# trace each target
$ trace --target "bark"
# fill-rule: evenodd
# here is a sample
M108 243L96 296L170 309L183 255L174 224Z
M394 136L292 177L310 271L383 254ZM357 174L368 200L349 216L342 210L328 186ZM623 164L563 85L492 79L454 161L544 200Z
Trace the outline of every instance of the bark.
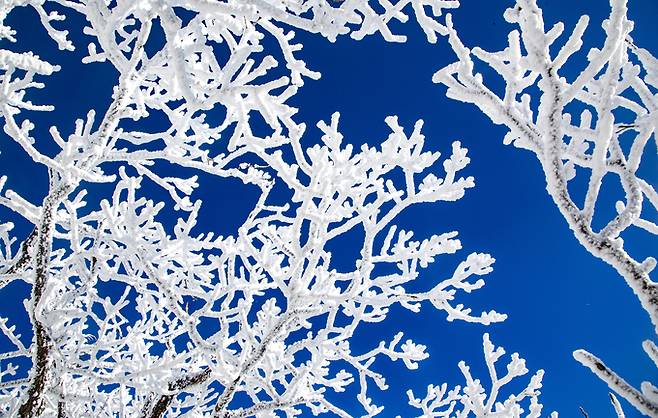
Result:
M255 351L243 365L238 375L225 389L217 401L214 411L214 416L223 417L229 417L229 412L225 410L243 379L262 358L266 351L269 344L295 316L295 313L289 313L283 315L279 321L263 340ZM170 393L162 395L149 401L143 410L142 414L143 418L163 418L171 403L178 394L192 386L204 383L211 377L211 371L209 367L202 372L192 376L187 376L169 384L168 387Z
M54 190L44 199L41 218L39 223L35 253L33 258L34 280L32 291L32 300L31 318L33 323L35 346L33 357L33 367L31 375L31 383L27 393L27 398L19 408L19 416L23 418L39 417L43 412L45 407L45 395L49 389L52 377L52 371L54 360L51 354L53 342L49 335L46 326L41 322L42 297L49 279L50 255L51 257L55 213L58 206L70 190L70 186L64 185Z

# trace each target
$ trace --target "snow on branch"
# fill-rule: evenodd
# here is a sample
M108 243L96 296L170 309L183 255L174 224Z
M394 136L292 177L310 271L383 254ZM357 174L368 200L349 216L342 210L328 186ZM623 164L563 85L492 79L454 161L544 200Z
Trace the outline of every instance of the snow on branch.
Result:
M469 367L463 361L459 363L459 367L466 381L464 386L457 386L450 390L445 383L438 386L428 385L426 396L422 399L416 397L411 389L407 393L410 405L422 411L422 418L457 417L463 418L470 417L487 417L491 416L540 418L543 407L539 402L539 397L544 371L540 370L533 375L526 387L517 393L513 392L505 398L501 398L501 392L510 382L527 374L528 370L525 365L525 360L519 357L517 353L512 354L510 361L506 366L506 373L500 377L496 364L505 353L503 347L496 347L491 343L488 334L484 334L483 343L485 360L492 386L486 388L481 380L473 377ZM554 412L549 416L557 418L558 414Z
M372 385L384 391L387 379L376 370L375 360L384 356L414 370L427 355L424 347L395 330L380 343L362 351L351 348L350 341L367 323L384 321L395 304L416 312L424 305L446 312L447 319L489 324L506 318L495 312L475 313L460 300L481 287L495 260L480 252L468 255L447 278L426 278L424 290L408 290L428 265L462 249L456 232L448 231L413 241L413 231L399 231L393 220L410 205L458 201L475 182L463 173L470 160L458 141L438 169L439 153L426 151L421 120L408 132L392 116L385 120L391 131L381 144L353 149L338 130L339 114L317 125L323 135L320 144L309 148L303 139L306 127L293 119L296 109L287 104L306 78L319 77L301 60L291 27L319 34L331 40L348 32L356 39L378 32L388 41L403 41L389 25L395 20L405 22L411 10L431 42L448 29L434 18L459 3L447 0L299 2L185 0L181 1L28 1L39 13L52 2L86 18L85 34L91 38L84 61L110 64L119 72L109 107L93 110L70 125L47 130L58 151L53 157L40 152L42 143L31 137L30 111L51 109L32 105L25 98L26 89L39 86L31 77L46 77L58 68L30 55L0 54L6 90L2 110L6 133L36 162L47 166L50 184L44 200L35 203L5 185L12 180L2 177L0 203L35 226L25 238L14 237L11 223L0 225L0 284L21 280L32 287L24 307L32 326L32 341L26 343L4 319L0 329L14 344L10 351L0 354L0 413L24 416L202 416L229 417L316 414L350 416L332 393L353 392L367 417L381 413ZM203 203L198 197L199 176L239 179L260 194L241 227L227 237L201 230L197 222ZM329 248L355 230L365 232L353 267L338 269ZM32 365L27 378L17 378L5 359ZM157 130L143 131L139 122L158 117ZM92 193L99 182L110 195ZM50 12L43 24L61 17ZM293 197L282 204L282 189ZM4 17L13 6L28 3L7 3ZM54 40L64 39L46 27ZM177 168L165 173L163 164ZM171 210L178 214L172 226Z
M574 352L574 358L583 365L587 367L610 387L609 388L623 396L632 406L645 415L650 416L654 416L658 415L658 390L654 385L647 381L643 382L639 391L631 386L626 381L605 365L600 359L586 351L581 349ZM658 367L658 350L653 342L646 340L643 345L646 352ZM613 400L613 404L618 415L622 408Z
M459 60L434 74L434 81L448 86L447 95L453 99L474 104L495 123L510 129L503 142L534 152L540 163L546 178L547 190L579 242L593 255L613 266L636 294L658 331L658 285L650 276L656 265L656 258L637 259L626 251L622 234L631 228L640 228L655 238L658 228L648 215L658 209L658 193L646 173L655 167L643 167L643 156L656 151L657 109L656 60L649 51L636 46L631 36L633 24L627 17L627 1L610 0L611 14L603 24L606 42L599 48L591 48L586 54L587 62L574 77L563 76L563 68L583 47L582 36L589 22L588 16L583 16L563 42L557 42L566 29L561 22L547 29L536 0L520 0L505 12L505 19L519 28L508 35L508 47L499 52L488 52L478 48L469 49L461 42L449 16L446 20L450 43ZM646 414L655 415L655 400L645 392L641 393L624 384L612 384L622 381L606 368L598 368L594 357L579 350L575 355L609 383L611 387ZM625 196L616 205L616 214L603 219L602 196L607 192L603 185L604 178L617 181ZM499 95L487 86L487 81L475 69L483 63L492 68L505 82L505 92ZM589 176L584 198L580 198L568 184L578 176Z
M355 396L367 417L383 414L376 395L389 386L375 361L383 356L413 371L428 356L426 347L395 329L365 349L354 349L353 337L370 323L385 322L393 305L416 312L425 307L445 312L446 319L488 324L506 319L495 311L475 312L466 305L468 294L482 288L495 260L484 252L467 254L446 277L429 277L422 269L462 250L455 230L417 238L419 232L400 230L394 220L411 205L457 201L475 184L465 173L470 161L465 147L454 141L448 156L426 150L421 120L407 130L392 116L385 119L391 133L381 142L354 149L339 130L339 113L320 123L321 143L308 147L305 127L289 102L306 80L321 76L304 62L294 30L318 34L333 42L345 34L357 40L378 33L389 43L407 40L397 29L413 15L430 43L446 35L462 60L435 76L450 87L449 95L481 105L495 121L511 126L510 142L535 151L556 179L549 186L566 215L573 213L589 249L614 264L635 287L647 282L653 261L629 262L618 235L633 225L656 234L658 227L640 216L642 203L658 206L655 188L638 175L643 152L654 131L656 59L633 43L620 1L608 25L610 42L594 53L585 75L569 83L553 76L579 44L584 20L554 61L546 54L560 28L545 33L533 25L532 1L522 2L527 11L510 11L507 18L521 24L521 32L510 36L510 49L493 55L474 48L473 55L499 69L509 83L504 99L496 97L473 72L472 53L461 44L446 12L459 6L457 0L227 0L20 0L0 4L0 38L19 43L22 36L4 23L14 7L32 6L46 32L63 51L81 45L87 54L82 62L111 66L118 72L109 106L36 136L30 112L54 109L28 100L32 89L47 87L48 76L62 69L30 52L0 51L0 115L6 135L49 172L49 189L42 201L32 201L9 187L12 178L0 177L0 204L34 226L29 235L18 237L11 222L0 222L0 288L19 280L30 286L31 294L23 305L32 330L18 330L12 318L0 318L0 331L12 344L0 357L0 414L11 416L259 417L317 415L353 416L336 392ZM527 374L524 361L514 354L503 377L498 377L495 365L504 352L484 338L484 350L493 386L487 391L463 362L459 364L466 381L464 388L430 387L425 400L409 399L428 416L477 415L540 416L541 370L524 389L503 399L498 392L512 380ZM233 178L260 193L242 225L226 237L200 228L198 217L205 206L198 196L202 177ZM602 176L619 175L628 197L618 205L619 215L600 231L592 232L591 222ZM550 95L557 83L567 98L592 107L577 127L552 108L568 99L544 100L536 115L524 90L536 84ZM562 192L573 166L589 168L593 179L582 211ZM338 268L330 249L355 232L362 233L353 265ZM82 15L87 27L70 38L61 13ZM602 121L620 106L638 115L632 124ZM637 138L625 155L619 142L632 132ZM57 152L44 153L44 141L52 141ZM642 99L638 103L624 95L631 89ZM100 196L94 189L101 182L108 194Z
M85 192L67 198L60 179L53 179L54 191L41 208L35 260L21 277L35 275L34 305L29 307L37 328L49 331L29 347L19 347L22 357L31 353L35 362L44 361L41 382L28 399L45 410L60 399L67 414L78 415L101 404L116 405L138 416L188 413L243 417L250 410L281 410L296 417L307 407L316 412L349 416L324 395L329 391L341 392L354 383L359 387L358 399L369 417L381 413L382 407L374 404L368 390L370 382L383 390L387 387L385 377L373 369L373 361L382 355L400 361L413 370L426 356L425 347L408 340L401 344L402 333L364 353L353 353L348 340L364 323L384 321L391 306L398 303L414 311L427 302L448 313L448 317L487 324L505 318L493 311L476 316L461 304L452 305L459 291L470 292L482 288L483 280L468 280L491 272L492 257L474 253L458 266L453 276L420 293L406 292L405 285L417 279L420 270L443 254L453 254L461 248L454 232L433 236L421 242L411 241L411 232L396 233L391 220L406 207L421 202L451 201L461 197L474 180L457 176L468 163L465 150L455 143L450 157L444 161L445 176L425 173L440 156L425 150L419 122L410 136L391 118L392 134L377 148L365 146L358 153L341 143L337 113L329 124L321 123L324 144L303 151L304 174L296 164L285 160L295 152L260 153L277 178L260 172L262 195L236 236L216 237L211 233L193 233L201 203L197 200L171 231L158 220L166 204L141 197L139 190L148 175L132 176L121 167L113 195L90 211ZM366 233L354 271L336 271L326 244L360 225ZM274 182L282 182L295 194L291 203L282 207L268 201ZM29 412L30 403L17 404L18 390L2 393L9 414L18 406ZM233 409L230 403L239 392L250 396L253 407ZM400 272L383 275L375 274L377 264L394 265ZM259 169L245 162L239 170L253 177ZM183 179L168 181L189 193ZM104 295L105 283L120 291ZM207 335L207 325L214 323L218 330ZM52 255L45 261L51 241ZM346 368L336 372L334 363ZM63 208L53 212L59 200Z

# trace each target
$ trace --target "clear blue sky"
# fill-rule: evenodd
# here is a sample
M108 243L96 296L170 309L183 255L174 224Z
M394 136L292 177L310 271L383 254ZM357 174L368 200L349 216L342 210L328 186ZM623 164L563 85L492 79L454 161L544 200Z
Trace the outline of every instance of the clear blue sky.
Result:
M421 30L412 22L395 29L410 36L407 44L388 44L375 35L357 43L346 36L333 44L317 36L297 32L305 46L302 55L310 67L323 73L320 81L309 80L292 102L300 108L296 120L308 123L309 144L318 139L315 123L340 110L342 130L348 142L377 144L387 133L384 117L398 114L402 125L411 128L416 119L424 119L428 147L449 153L451 141L458 139L469 149L472 162L467 172L476 178L476 186L459 202L413 207L396 221L401 227L415 229L418 237L457 229L464 246L462 257L473 251L489 252L497 259L494 272L488 276L485 289L463 298L463 302L478 309L493 309L510 315L506 322L488 327L443 320L445 315L426 306L418 316L400 309L393 310L387 322L364 328L352 347L371 348L373 341L391 337L400 328L418 343L428 344L430 356L416 372L386 361L379 362L380 369L388 374L389 392L373 393L375 402L387 406L382 417L411 416L404 391L411 386L421 394L428 383L462 384L463 380L456 363L465 359L482 379L487 377L481 350L481 335L489 331L494 343L523 355L530 370L546 369L542 399L547 411L558 410L563 417L577 417L580 404L594 417L613 416L605 385L572 358L572 350L585 348L601 357L635 386L643 380L658 381L658 374L641 349L641 340L655 336L647 316L621 278L610 267L590 256L579 246L546 193L541 170L532 154L501 144L505 129L495 126L474 107L444 98L445 88L430 83L433 72L455 59L443 38L435 45L428 44ZM49 62L62 65L62 71L47 79L47 88L33 95L34 102L56 104L57 111L32 117L39 125L36 131L44 135L51 124L68 131L75 118L83 117L89 109L106 109L117 73L102 64L80 65L84 47L73 53L60 53L35 22L36 14L20 11L9 19L19 32L19 44L12 49L32 49ZM453 17L465 43L496 51L504 47L510 27L501 16L510 1L465 0ZM199 228L227 234L235 230L255 196L238 183L200 178L203 188L198 196L206 201ZM11 173L8 186L39 201L46 191L46 172L28 161L27 156L3 134L0 140L0 173ZM592 17L585 41L598 47L602 39L601 23L610 8L604 0L541 1L547 23L562 20L570 29L582 13ZM658 55L658 2L651 0L630 0L630 18L637 23L633 35L636 43ZM454 268L459 258L447 256L425 270L420 279L429 283ZM639 232L626 240L634 254L656 255L655 243ZM347 242L335 248L336 263L353 263L354 244ZM27 293L26 287L12 286L0 291L1 300L9 301ZM20 307L2 303L0 316L16 316ZM73 17L71 30L74 40L81 22ZM361 411L355 401L348 410L357 416ZM639 416L626 403L627 417ZM0 209L0 219L8 219L9 212ZM24 234L28 225L17 222ZM658 168L655 155L649 163Z

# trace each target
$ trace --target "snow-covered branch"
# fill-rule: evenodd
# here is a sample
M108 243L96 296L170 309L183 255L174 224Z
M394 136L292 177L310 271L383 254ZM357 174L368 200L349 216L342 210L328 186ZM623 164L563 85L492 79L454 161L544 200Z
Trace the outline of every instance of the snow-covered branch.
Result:
M525 360L519 357L517 353L512 354L510 362L506 366L506 373L500 377L495 363L506 353L502 347L495 347L491 342L487 333L483 338L484 356L491 383L490 387L486 388L480 379L475 379L471 373L470 369L463 361L459 363L459 367L466 381L465 385L449 389L445 383L438 386L428 385L426 396L422 399L416 397L412 390L408 390L409 404L414 407L421 410L423 418L454 417L464 418L469 417L540 417L543 406L539 402L539 397L544 371L540 370L532 376L526 387L517 393L512 393L505 398L501 398L501 389L514 380L527 374L528 370L525 365ZM558 414L554 412L549 416L557 418Z
M92 109L72 127L53 127L48 130L58 152L46 154L42 138L33 139L29 113L52 108L28 102L29 88L43 87L34 81L60 69L29 53L0 52L5 94L0 98L5 131L34 161L47 167L51 183L43 201L34 202L2 184L0 203L34 225L34 232L20 240L10 223L0 224L1 283L22 280L33 289L26 307L34 337L29 343L2 320L0 329L14 344L0 359L22 358L21 366L33 362L27 378L16 378L14 365L0 371L0 412L25 416L207 416L226 417L321 414L349 415L330 393L345 391L352 384L367 417L380 413L383 407L373 403L372 382L383 391L387 383L373 363L383 356L414 370L427 355L424 347L395 332L367 351L353 350L349 341L365 324L384 321L394 304L416 312L424 305L445 311L448 318L487 324L506 318L495 312L474 313L457 300L482 287L494 261L489 254L468 254L449 278L425 278L425 291L408 290L426 266L462 249L454 230L414 241L412 231L398 231L394 219L411 205L458 201L475 182L462 174L469 162L466 150L456 141L441 170L435 166L441 154L425 151L420 120L409 133L392 117L385 119L392 132L381 144L354 150L338 130L339 114L320 124L321 143L309 148L304 138L306 126L292 119L297 110L286 103L307 78L320 77L302 61L290 27L320 34L331 41L346 33L357 39L379 32L387 41L404 41L388 27L393 20L404 22L412 11L430 42L449 30L436 19L459 2L450 0L352 1L146 1L58 0L5 3L2 18L15 6L32 5L59 46L70 50L65 32L56 32L48 23L62 16L43 11L51 5L86 18L85 35L91 38L84 62L113 66L118 72L111 102L106 109ZM241 227L226 237L199 230L198 217L204 203L196 196L200 177L236 178L260 194ZM329 248L356 230L364 233L353 268L337 268ZM100 182L110 195L88 192ZM7 36L21 37L4 26ZM178 211L173 226L171 210Z
M631 36L633 24L627 17L626 0L610 0L611 16L602 24L607 37L600 49L592 48L587 53L587 63L573 80L561 75L563 67L583 46L582 36L589 22L588 16L583 16L562 44L557 41L566 29L561 22L546 30L541 10L534 0L520 0L504 14L507 21L519 27L508 35L509 46L500 52L488 52L478 48L469 49L461 42L449 16L447 22L450 44L460 60L436 72L433 81L446 85L448 97L474 104L494 122L510 128L504 142L529 150L537 156L545 175L547 190L578 240L590 253L613 266L632 288L658 331L658 285L650 276L656 265L655 258L638 259L626 251L622 234L630 228L639 228L655 236L658 230L650 215L658 208L657 193L647 174L656 168L642 166L643 157L656 142L657 108L656 59L646 50L635 45ZM624 198L615 205L616 213L603 207L604 178L616 180L624 193ZM500 75L505 83L504 94L497 95L476 69L483 62ZM655 400L629 388L611 384L611 387L635 405L655 404ZM589 176L583 199L569 182L579 176ZM581 351L578 357L592 368L592 364Z

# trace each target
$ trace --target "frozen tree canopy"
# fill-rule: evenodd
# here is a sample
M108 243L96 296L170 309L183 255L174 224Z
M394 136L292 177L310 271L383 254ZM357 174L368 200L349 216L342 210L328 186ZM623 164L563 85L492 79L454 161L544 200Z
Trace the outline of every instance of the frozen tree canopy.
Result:
M0 3L0 118L4 133L0 142L15 145L49 181L46 193L37 199L10 186L19 173L0 171L0 205L14 218L0 219L0 290L20 283L30 288L28 299L7 301L17 314L0 318L0 417L199 417L392 416L380 394L391 382L381 359L413 371L433 352L429 342L405 337L405 330L393 325L376 340L354 343L361 328L389 320L395 311L439 311L448 322L467 322L480 329L508 318L488 299L485 311L473 300L494 267L492 254L464 251L457 232L441 224L430 230L410 230L399 224L399 216L420 205L454 205L475 187L466 147L449 137L425 137L422 119L408 125L396 116L380 115L388 133L355 147L357 140L341 133L340 114L328 109L324 120L301 120L293 101L307 81L320 79L319 68L301 58L303 45L295 31L322 37L327 43L376 36L391 44L408 40L398 28L413 26L426 42L450 44L459 61L437 72L433 80L448 86L448 97L475 104L495 122L511 129L504 141L533 152L541 162L550 194L579 241L593 255L611 264L632 288L658 330L658 288L650 276L656 264L655 258L638 259L627 251L621 234L634 227L656 236L658 228L644 210L658 207L658 193L643 172L643 155L656 147L658 60L633 42L625 1L613 0L605 46L589 51L587 64L575 81L562 78L558 72L580 48L588 19L583 17L558 52L550 47L565 29L559 24L545 32L541 11L533 0L519 0L504 17L520 29L509 34L509 48L495 54L463 46L451 14L460 12L458 0L7 0ZM456 364L464 380L459 387L440 376L422 394L410 383L407 393L390 391L420 417L550 417L539 400L544 370L530 373L519 353L509 357L484 334L482 347L488 378L482 378L474 358ZM9 24L13 12L31 8L35 26L45 31L63 56L83 50L83 64L109 66L114 73L112 97L98 98L98 105L53 126L41 126L41 115L56 109L38 93L63 67L22 46L26 34ZM234 180L258 193L236 230L222 235L198 222L205 205L199 194L206 178ZM658 390L646 381L638 391L586 350L573 354L644 415L658 416ZM599 228L597 201L604 195L603 178L615 176L624 192L616 213ZM474 58L491 66L507 83L500 97L475 70ZM569 181L588 172L588 190L581 206L570 192ZM332 249L348 241L355 250L350 269L337 264ZM426 268L452 258L456 267L444 276L432 276ZM644 350L658 364L657 345L646 340ZM622 418L622 404L611 394L614 411ZM430 141L444 144L445 156L431 148ZM225 222L220 210L213 222ZM17 224L30 224L26 234Z
M366 417L383 411L369 398L369 385L386 389L386 380L371 364L382 355L413 369L427 356L425 347L393 332L365 353L351 350L350 339L361 323L385 321L390 305L397 304L415 312L424 304L446 312L447 318L487 324L506 318L495 312L475 313L455 299L480 288L495 259L479 252L465 256L452 275L419 292L406 289L423 268L443 254L455 254L461 247L455 231L445 231L419 242L392 223L397 214L413 204L456 201L475 183L463 173L469 162L466 150L456 141L449 156L423 151L422 121L406 131L393 116L385 119L392 133L381 142L354 150L338 131L339 114L318 125L322 144L305 148L300 140L307 128L293 119L297 111L286 103L306 79L320 76L297 58L293 32L281 25L318 33L332 41L345 33L356 39L378 32L388 41L404 41L388 29L388 20L409 18L400 10L409 5L431 43L448 30L437 20L443 10L458 6L456 1L403 1L377 12L365 1L329 2L91 1L53 1L86 18L85 34L94 40L87 45L74 45L67 34L64 14L47 10L49 1L4 2L3 18L16 6L32 6L60 50L87 47L85 62L109 62L119 73L109 108L89 110L86 119L49 130L58 151L54 156L41 151L43 138L33 138L30 112L52 110L50 106L29 101L30 90L47 86L48 76L60 69L29 52L1 51L3 93L1 108L4 132L50 175L49 191L42 201L31 201L12 190L4 190L0 202L35 226L27 237L13 236L11 222L2 223L1 279L3 286L18 280L31 284L31 297L24 305L35 335L30 342L18 334L11 318L3 318L0 327L13 346L1 354L0 408L6 416L211 416L234 417L315 414L350 416L328 393L338 393L355 384ZM198 174L235 178L260 189L259 199L235 235L225 237L194 229L202 201L194 197ZM354 271L335 271L327 244L356 228L365 231ZM145 119L155 114L165 117L157 133L124 128L124 122ZM155 201L139 189L146 182L154 183L168 194L167 201ZM161 212L172 205L180 214L176 225L163 225ZM114 188L110 198L98 200L90 190L103 182ZM224 120L216 124L207 122L207 111L224 110ZM264 37L275 39L278 49L262 56ZM20 43L20 34L3 25L2 37ZM289 201L283 203L270 198L275 189L288 191ZM147 53L158 29L164 33L156 53ZM270 133L251 128L255 117L264 119ZM160 173L164 162L178 167L174 176ZM20 379L12 359L31 368ZM442 157L443 172L428 171Z

